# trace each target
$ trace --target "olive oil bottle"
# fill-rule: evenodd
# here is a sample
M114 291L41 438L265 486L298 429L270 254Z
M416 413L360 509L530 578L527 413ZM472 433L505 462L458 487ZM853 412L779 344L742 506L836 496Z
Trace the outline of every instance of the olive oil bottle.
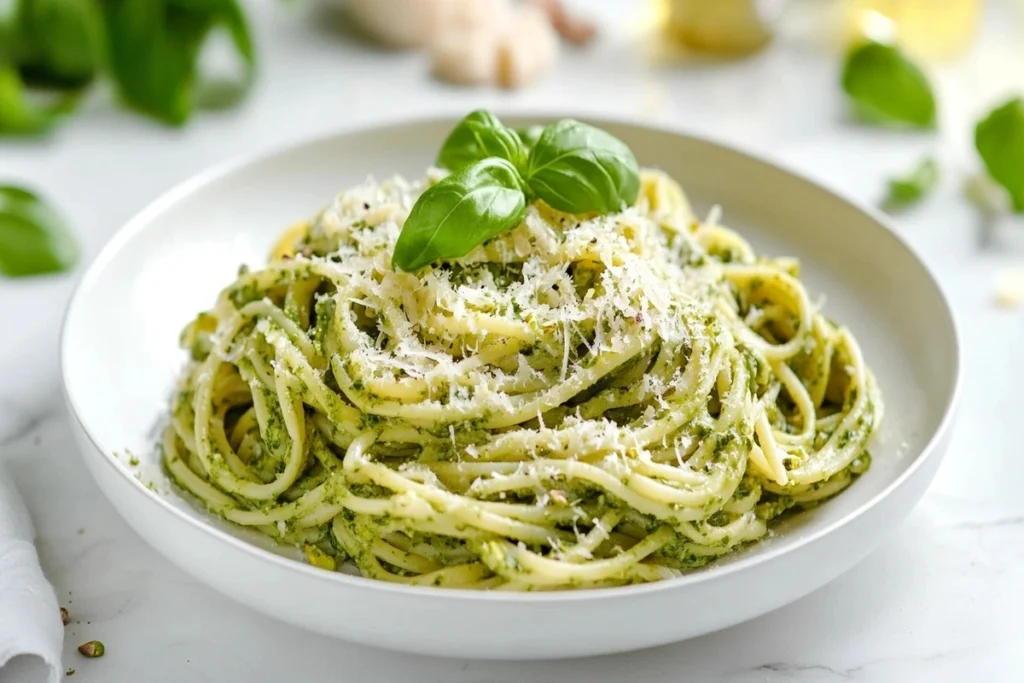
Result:
M778 0L658 0L658 20L669 39L695 50L726 55L741 55L754 52L769 44L774 32L774 23L783 3Z
M766 46L777 32L801 35L820 45L842 52L851 44L867 37L897 40L903 48L918 58L936 60L958 57L970 47L978 31L985 0L652 0L655 23L670 42L693 50L728 55L741 55L755 52ZM784 8L787 15L780 21Z
M945 59L958 57L968 49L976 36L983 8L983 0L844 0L843 42L848 44L870 34L870 26L876 25L880 17L891 22L891 26L900 45L911 54L924 59Z

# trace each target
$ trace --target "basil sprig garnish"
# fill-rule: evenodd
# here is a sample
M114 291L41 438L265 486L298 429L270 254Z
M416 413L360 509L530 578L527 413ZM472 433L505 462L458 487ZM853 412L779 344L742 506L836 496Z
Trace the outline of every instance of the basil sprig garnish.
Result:
M484 110L477 110L466 116L453 130L443 144L436 162L438 166L454 171L460 170L473 163L491 157L506 159L519 169L526 161L526 152L522 142L516 132L503 126L494 114Z
M436 163L454 172L425 191L417 200L403 226L392 257L394 268L412 272L437 260L462 257L485 242L516 227L523 220L529 198L537 197L559 211L577 214L608 214L635 203L640 189L639 166L629 147L612 135L575 120L564 119L541 129L523 129L530 142L525 146L519 133L502 125L492 113L480 110L466 116L446 139Z
M77 260L79 252L77 244L62 218L49 204L33 193L23 188L0 185L0 274L11 277L18 277L65 271L71 268Z
M865 120L886 125L894 124L920 128L932 128L936 123L936 103L932 89L927 78L920 68L896 46L869 40L853 47L847 56L842 75L842 87L853 102L857 111Z
M393 254L393 264L406 271L414 271L436 260L463 256L482 243L513 228L521 222L525 214L526 200L521 177L515 167L505 159L488 157L452 174L426 190L413 207L400 235Z

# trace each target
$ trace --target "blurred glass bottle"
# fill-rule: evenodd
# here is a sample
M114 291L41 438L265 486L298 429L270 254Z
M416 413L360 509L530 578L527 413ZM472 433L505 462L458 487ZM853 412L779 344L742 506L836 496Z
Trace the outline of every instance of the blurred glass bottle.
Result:
M755 52L769 43L774 33L774 26L784 0L657 0L658 23L662 26L666 35L671 39L693 49L721 54L740 55Z
M957 57L970 47L977 33L984 4L983 0L845 0L842 42L846 45L871 34L869 28L879 15L891 20L896 38L904 49L919 57L927 59L941 59Z
M788 37L810 38L810 34L817 34L813 41L843 51L852 43L874 35L880 23L887 23L904 49L921 58L940 59L956 57L969 48L977 34L985 0L653 0L656 24L671 41L699 51L736 55L752 53L766 46L780 27ZM778 22L783 9L787 10L786 27Z

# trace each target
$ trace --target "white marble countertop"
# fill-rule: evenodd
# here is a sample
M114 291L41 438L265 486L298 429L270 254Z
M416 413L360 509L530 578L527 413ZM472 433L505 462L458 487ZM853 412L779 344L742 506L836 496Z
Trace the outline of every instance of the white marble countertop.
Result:
M962 322L966 374L961 413L949 455L923 502L881 548L844 577L795 604L747 624L689 642L641 653L572 662L504 663L440 660L381 652L310 635L239 606L188 577L149 548L116 514L90 479L73 444L60 396L57 348L61 316L76 277L0 283L6 328L0 338L0 446L36 520L44 569L72 616L65 644L66 663L80 683L291 681L468 683L541 682L765 682L769 681L1024 681L1024 499L1016 475L1020 453L1013 425L1020 420L1020 387L1024 378L1024 312L999 310L992 303L993 276L1000 270L1024 266L1024 226L1007 219L987 226L961 197L962 176L975 168L970 125L980 111L1014 88L1024 90L1024 56L1010 47L1024 35L1024 19L994 6L980 49L971 58L937 71L943 106L941 137L872 131L849 123L837 89L835 61L803 44L781 42L751 61L652 68L621 31L628 0L599 2L612 28L591 52L567 54L554 73L530 90L515 94L449 88L430 81L416 55L385 53L317 27L301 5L263 0L252 7L262 58L261 78L250 100L236 111L201 116L185 130L168 130L112 109L100 95L49 142L0 142L0 181L22 181L43 189L72 218L90 260L118 227L160 193L214 162L321 131L408 112L530 107L628 115L682 126L777 157L857 199L876 202L886 176L910 168L924 151L937 151L946 171L940 192L895 225L938 273ZM79 642L101 638L108 648L104 658L86 661L74 651Z

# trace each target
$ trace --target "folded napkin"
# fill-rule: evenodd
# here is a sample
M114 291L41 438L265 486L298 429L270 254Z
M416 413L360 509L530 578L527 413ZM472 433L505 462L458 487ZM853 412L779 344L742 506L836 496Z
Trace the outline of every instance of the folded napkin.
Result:
M54 590L43 575L33 542L34 532L28 513L0 457L0 683L56 683L62 678L61 657L63 642L63 627Z

